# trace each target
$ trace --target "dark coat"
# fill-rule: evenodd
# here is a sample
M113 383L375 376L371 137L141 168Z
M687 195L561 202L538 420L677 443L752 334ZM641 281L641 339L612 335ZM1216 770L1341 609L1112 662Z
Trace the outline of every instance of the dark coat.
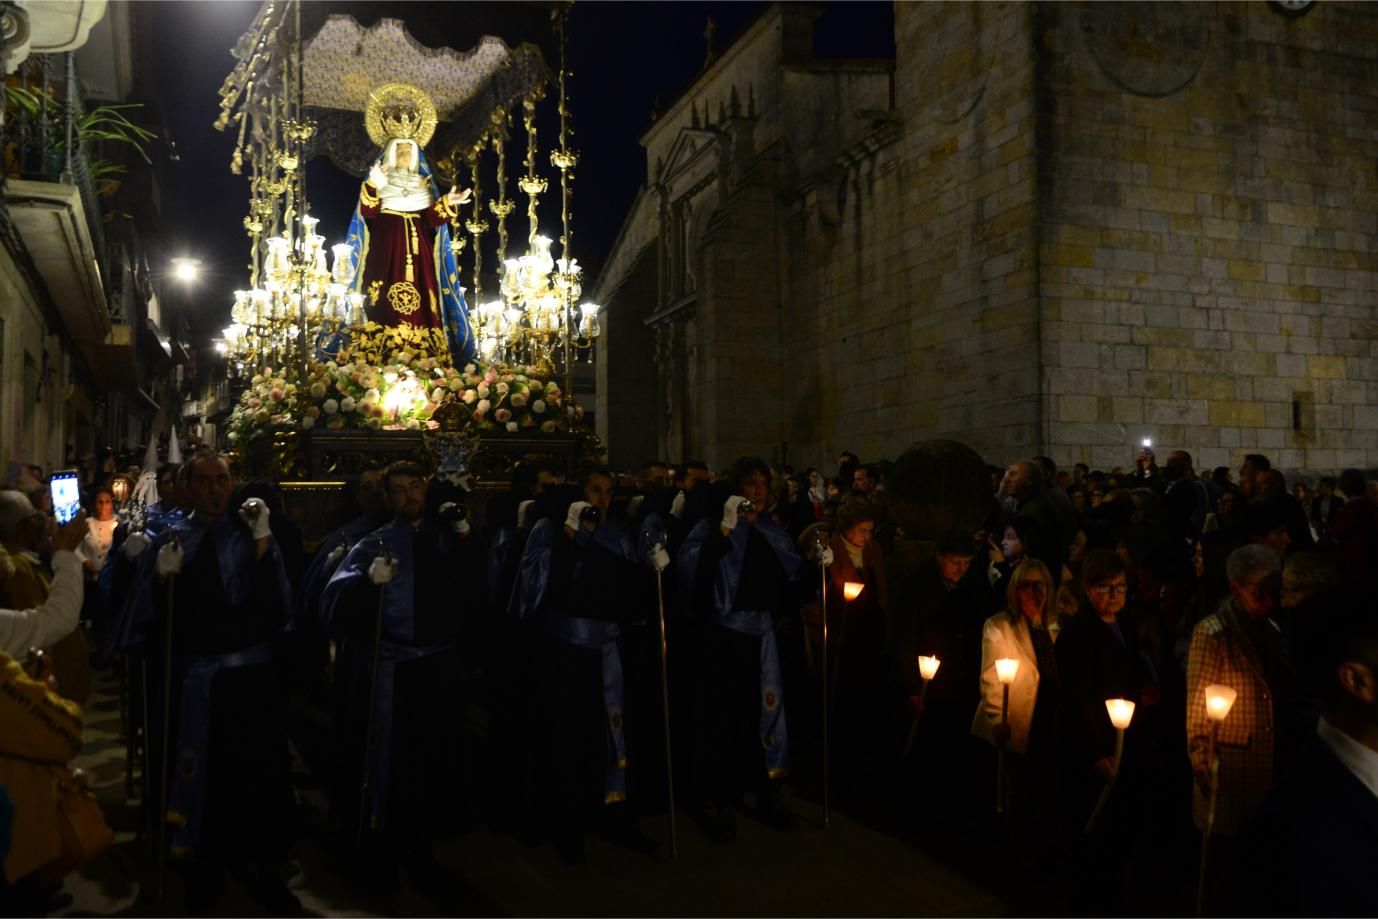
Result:
M1318 739L1313 739L1241 834L1248 851L1242 862L1246 869L1238 880L1238 897L1246 915L1378 916L1378 887L1373 880L1373 867L1378 861L1378 798Z

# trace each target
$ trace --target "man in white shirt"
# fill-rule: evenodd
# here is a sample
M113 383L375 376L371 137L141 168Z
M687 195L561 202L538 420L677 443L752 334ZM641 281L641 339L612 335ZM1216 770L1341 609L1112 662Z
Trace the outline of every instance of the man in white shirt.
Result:
M1352 597L1317 630L1324 645L1315 656L1315 677L1322 704L1315 740L1301 753L1247 830L1254 850L1246 861L1249 876L1239 878L1239 904L1243 914L1355 916L1378 915L1378 885L1373 882L1373 866L1378 863L1378 619L1371 598Z
M78 515L72 522L58 529L53 543L54 553L52 564L54 579L47 600L37 608L18 610L0 608L0 650L21 662L31 648L47 648L74 631L77 626L83 598L83 565L74 553L87 534L88 525L84 515ZM0 491L0 534L10 531L33 515L41 515L21 492ZM14 569L7 554L0 565L0 574L6 575Z

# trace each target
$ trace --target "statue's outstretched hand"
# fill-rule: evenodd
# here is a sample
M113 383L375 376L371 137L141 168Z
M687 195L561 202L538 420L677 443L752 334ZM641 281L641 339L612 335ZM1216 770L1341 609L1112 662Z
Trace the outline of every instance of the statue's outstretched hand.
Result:
M466 203L470 200L471 194L471 189L458 190L457 185L452 187L445 197L448 204L452 207L457 207Z

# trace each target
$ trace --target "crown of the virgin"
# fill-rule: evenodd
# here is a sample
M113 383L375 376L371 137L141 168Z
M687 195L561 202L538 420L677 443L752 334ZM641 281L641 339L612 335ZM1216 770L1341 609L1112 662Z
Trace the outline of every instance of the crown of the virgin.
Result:
M371 91L365 111L365 126L372 141L381 147L394 138L411 140L424 147L434 134L437 122L436 110L432 101L424 91L410 84L390 82Z

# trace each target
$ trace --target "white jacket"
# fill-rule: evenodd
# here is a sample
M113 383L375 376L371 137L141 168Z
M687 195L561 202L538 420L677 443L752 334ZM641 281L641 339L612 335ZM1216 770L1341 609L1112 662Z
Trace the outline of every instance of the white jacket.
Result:
M83 598L83 565L74 552L58 551L53 555L52 564L54 579L46 602L38 609L20 610L0 609L0 650L22 663L31 648L46 649L77 629Z
M1011 733L1008 748L1020 753L1027 753L1029 736L1040 681L1036 655L1028 627L1015 629L1010 611L1003 611L986 620L983 628L982 647L981 698L974 716L971 730L974 735L994 744L993 727L1000 722L1003 688L997 677L995 662L999 659L1013 658L1020 662L1015 679L1010 686L1007 717ZM1060 628L1055 621L1049 630L1050 637L1055 641Z

